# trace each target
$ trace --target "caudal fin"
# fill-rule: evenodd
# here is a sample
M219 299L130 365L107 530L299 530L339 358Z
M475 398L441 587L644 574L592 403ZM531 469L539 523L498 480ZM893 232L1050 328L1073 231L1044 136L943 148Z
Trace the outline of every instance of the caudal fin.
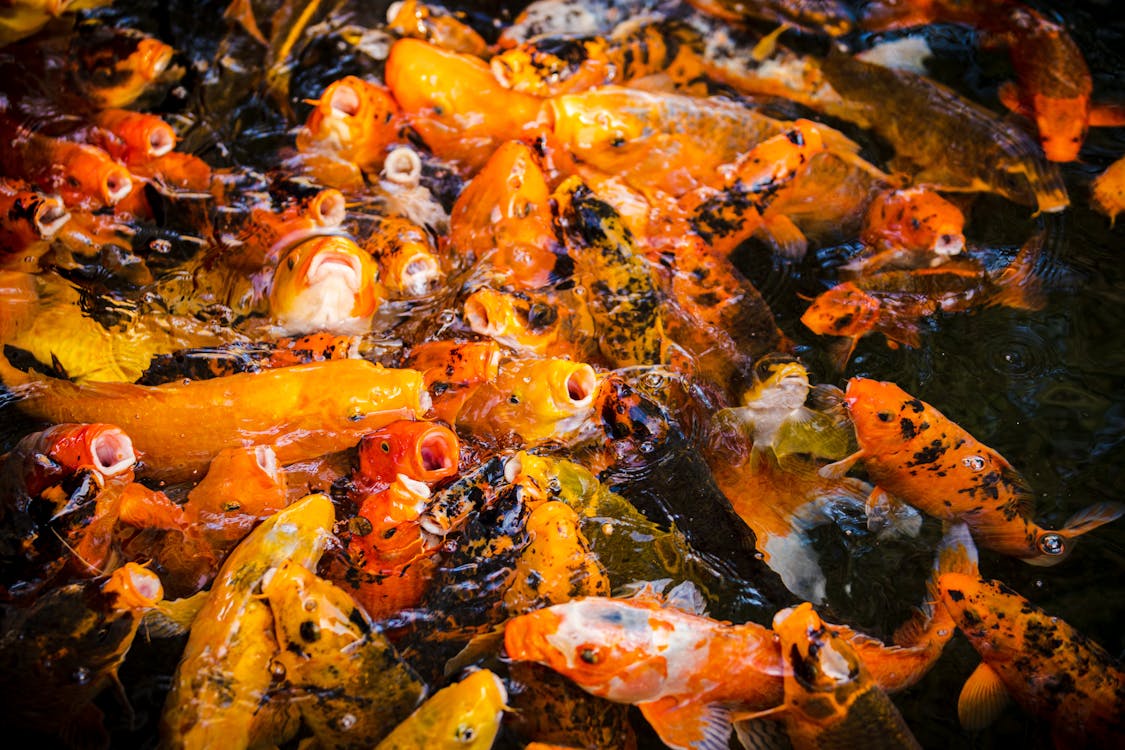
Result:
M912 618L899 627L893 636L894 644L905 647L914 647L929 641L946 642L953 632L955 624L946 609L938 604L940 597L938 582L940 576L947 573L959 573L979 577L977 550L968 527L965 523L946 524L945 534L936 549L932 572L926 584L926 598Z
M1102 502L1090 506L1073 515L1060 530L1038 530L1035 544L1039 551L1038 555L1024 558L1025 562L1038 566L1052 566L1067 558L1073 551L1077 538L1103 525L1120 518L1125 512L1125 505L1114 502Z

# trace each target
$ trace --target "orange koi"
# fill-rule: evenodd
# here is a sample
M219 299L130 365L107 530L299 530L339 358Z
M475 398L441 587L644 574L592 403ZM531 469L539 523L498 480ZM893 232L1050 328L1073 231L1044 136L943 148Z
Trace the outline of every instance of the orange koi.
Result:
M548 356L584 359L591 353L590 348L572 339L584 336L575 330L575 318L580 318L580 312L570 308L563 302L553 300L551 296L501 292L488 287L481 287L466 298L463 310L464 318L474 332L493 339L519 356Z
M1111 226L1115 224L1116 216L1125 210L1125 156L1110 165L1091 182L1091 206L1110 218Z
M347 549L349 558L364 575L345 574L342 584L349 587L353 595L373 619L383 619L419 603L430 585L436 562L431 558L440 548L440 539L423 530L421 517L431 493L424 483L400 474L383 490L370 494L363 500L358 513L348 524L353 533Z
M432 401L431 413L434 418L452 424L466 399L473 393L480 384L494 381L498 375L501 352L499 345L493 340L485 341L434 341L421 343L412 348L405 362L412 367L422 371L426 390Z
M129 165L133 176L153 184L163 191L173 193L182 192L198 195L210 194L218 191L213 184L212 170L206 162L194 155L176 151L169 151L161 156L153 158L142 163Z
M171 125L156 115L120 109L106 109L94 114L92 121L96 131L91 139L95 144L103 148L115 159L130 167L146 163L170 153L176 145L177 137Z
M404 217L398 216L378 217L376 231L361 242L361 246L374 257L379 266L381 281L393 295L404 297L420 297L431 293L446 278L442 259L436 252L430 234L420 225Z
M456 18L454 14L427 5L416 0L404 0L393 4L388 9L387 31L401 36L423 39L452 52L481 57L487 54L488 45L480 35L469 26Z
M87 33L75 34L70 59L74 62L72 76L79 91L89 103L100 109L123 108L139 105L168 84L182 76L183 68L171 65L175 50L163 42L133 29L115 28L100 25L90 27Z
M516 439L528 444L575 439L587 427L592 410L598 377L591 365L563 359L513 359L500 364L496 380L481 385L465 401L456 417L456 426L477 434L500 440Z
M348 237L331 235L312 238L294 247L283 256L275 269L270 287L269 302L271 318L282 334L289 335L301 334L316 330L327 330L334 333L359 334L367 332L384 295L379 280L378 268L373 258Z
M860 459L876 488L868 499L869 518L877 516L881 506L904 502L931 516L947 521L965 521L979 546L1019 558L1034 565L1055 565L1072 553L1076 538L1123 515L1125 507L1114 503L1099 503L1078 512L1059 530L1047 530L1034 522L1034 497L1024 478L996 451L978 442L966 431L930 405L906 393L894 383L852 377L845 392L845 402L855 428L860 451L821 471L839 475Z
M458 162L468 172L476 171L501 142L520 135L533 136L541 127L538 123L540 99L504 88L496 81L487 65L478 58L447 51L421 40L404 38L393 45L386 61L385 81L405 113L410 125L437 156Z
M219 263L249 272L259 271L266 266L276 266L284 254L304 242L321 236L342 235L344 230L338 228L346 217L346 201L343 193L333 188L325 188L306 196L285 200L280 207L257 205L252 207L244 225L239 228L237 242L230 247L221 247L203 260L207 266Z
M951 613L958 627L982 657L982 662L967 680L959 697L958 712L962 725L971 730L983 729L1013 700L1027 712L1049 723L1056 748L1116 747L1125 742L1125 674L1119 661L1058 617L1050 615L998 581L981 579L978 573L948 573L939 579L941 602Z
M485 264L492 274L521 288L540 288L555 280L561 245L555 229L549 199L551 194L543 168L531 147L519 141L508 141L499 146L458 197L450 214L449 246L458 253Z
M375 750L406 750L423 747L435 750L489 750L499 732L507 700L507 691L502 680L490 670L477 669L461 680L440 690L432 696L376 746Z
M286 507L288 489L286 476L279 465L276 453L269 444L222 449L210 462L205 476L189 493L184 508L190 518L213 525L218 520L243 516L255 520L267 517Z
M38 134L16 123L6 115L0 118L0 136L11 145L0 156L0 165L8 175L21 177L45 192L59 194L67 206L98 208L114 205L126 197L133 188L133 182L128 170L100 148Z
M39 269L38 259L49 249L48 243L71 218L61 198L29 189L24 183L6 178L0 180L0 215L5 219L0 228L0 265L4 270L34 272Z
M19 408L33 416L56 423L98 421L129 425L129 434L137 451L146 457L146 475L171 480L198 477L212 458L225 448L272 444L280 463L287 464L351 447L366 433L400 418L420 418L430 404L419 372L406 369L387 369L359 359L342 359L190 382L176 382L151 387L117 383L95 383L80 385L56 379L30 376L0 359L0 372L6 385L17 393Z
M877 273L838 284L816 298L802 315L801 322L816 334L842 337L842 341L832 352L837 368L843 369L860 338L874 332L882 333L892 348L900 344L916 348L920 346L919 324L922 319L940 312L964 312L980 307L1002 305L1016 309L1037 310L1045 305L1039 280L1034 274L1035 264L1045 241L1044 233L1039 233L1028 240L1008 266L995 271L986 270L972 258L950 261L938 267Z
M423 421L398 421L364 436L358 447L358 471L354 478L365 484L390 485L400 474L417 481L429 484L457 474L461 446L455 433L445 425Z
M850 262L847 267L851 271L866 273L889 266L896 268L934 267L961 253L965 246L963 214L959 208L928 188L913 187L881 192L868 206L860 238L867 249L859 258Z
M299 152L306 155L327 155L352 164L363 173L377 175L390 148L403 137L404 124L402 111L389 89L380 84L369 82L354 76L347 76L328 85L317 100L310 102L315 106L296 136L296 146Z
M877 684L857 653L844 638L826 627L810 604L806 602L796 607L785 609L775 614L772 630L777 633L785 666L784 705L763 715L783 719L794 750L809 750L838 744L845 747L872 746L918 750L922 749L888 696ZM747 730L752 734L754 729L742 725L740 735Z
M4 7L0 19L0 46L7 45L34 34L44 27L49 21L62 15L75 0L11 0Z
M505 626L504 645L509 659L542 663L570 678L587 692L612 701L637 705L664 743L675 748L725 747L731 731L731 711L752 712L774 707L783 701L782 671L774 632L756 623L734 625L665 606L651 598L626 600L600 597L583 597L511 618Z

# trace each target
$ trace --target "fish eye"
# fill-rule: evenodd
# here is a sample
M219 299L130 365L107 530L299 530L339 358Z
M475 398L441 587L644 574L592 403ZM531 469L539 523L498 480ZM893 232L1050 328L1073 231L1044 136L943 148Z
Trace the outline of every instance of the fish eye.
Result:
M596 648L590 647L581 647L578 653L580 659L584 662L591 665L599 664L601 657Z
M1041 536L1038 542L1039 551L1046 555L1057 556L1063 554L1065 550L1065 540L1060 534L1054 533L1049 533Z
M476 735L475 730L472 726L463 724L457 727L454 734L455 741L467 744L473 741Z
M385 453L390 453L391 447L388 441L382 441L380 444L380 449Z
M879 412L876 416L880 421L884 422L888 422L892 421L894 415L888 412Z

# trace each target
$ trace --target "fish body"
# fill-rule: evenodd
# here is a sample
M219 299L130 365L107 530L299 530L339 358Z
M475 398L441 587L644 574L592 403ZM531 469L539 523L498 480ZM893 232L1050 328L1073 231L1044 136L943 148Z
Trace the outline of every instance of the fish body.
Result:
M502 680L489 670L477 670L458 682L444 688L433 695L376 746L376 750L410 750L423 747L439 750L485 750L491 747L499 730L507 698L507 691Z
M820 65L827 80L843 99L844 105L827 107L825 111L869 128L894 146L897 159L913 170L913 182L942 190L995 192L1017 203L1036 206L1039 212L1058 212L1070 204L1058 167L1045 159L1037 143L1017 127L1003 123L992 113L928 78L862 61L845 54L830 54Z
M797 26L805 30L836 36L848 33L854 26L854 19L846 4L836 0L769 0L765 2L747 3L736 0L690 0L691 5L704 12L726 20L743 21L750 19L767 21Z
M312 494L274 515L255 528L226 559L211 588L211 594L195 618L161 718L162 743L171 748L206 748L219 744L242 747L250 744L259 707L264 701L272 680L269 663L277 649L273 618L268 605L260 597L259 588L269 573L287 561L309 568L317 563L327 544L335 518L332 503L326 495Z
M539 288L551 282L562 250L549 203L551 193L543 167L532 148L519 141L506 141L498 147L457 198L450 215L449 247L486 265L490 274L523 288Z
M946 521L965 521L978 545L1038 565L1054 565L1070 554L1075 538L1122 515L1125 509L1113 503L1097 504L1078 513L1060 530L1047 530L1034 522L1034 498L1025 480L999 453L983 444L932 406L910 395L893 383L855 377L849 381L844 398L855 429L860 451L842 463L862 459L870 479L880 488L927 514Z
M808 602L783 610L774 616L773 629L780 639L782 656L786 664L784 709L775 714L784 717L794 750L831 747L906 748L917 750L921 748L891 700L873 679L859 656L846 640L827 628Z
M171 152L176 145L177 137L172 127L157 115L122 109L104 109L93 116L92 123L101 134L95 134L95 142L107 151L113 158L130 167L150 162Z
M395 99L401 106L410 125L437 156L457 161L468 172L476 172L501 142L517 136L536 132L540 102L538 98L506 89L496 81L487 65L477 57L448 51L419 39L403 38L395 42L387 58L385 80Z
M188 494L185 510L195 520L223 525L223 519L246 517L256 520L270 516L287 505L287 481L273 448L268 443L254 446L226 448L220 451L209 463L206 474Z
M865 275L838 284L817 297L801 316L801 322L816 334L842 337L844 343L833 351L835 363L842 370L859 339L872 332L882 333L892 348L900 344L916 348L921 345L920 324L923 319L938 313L955 313L995 305L1028 310L1040 310L1045 303L1041 282L1035 273L1035 266L1044 242L1042 233L1030 238L1011 263L1001 269L989 270L972 258L949 261L938 266L903 270L891 270Z
M411 349L406 361L410 366L422 371L424 384L432 403L431 415L435 418L452 425L465 400L473 394L479 384L496 380L502 350L495 341L460 341L446 340L422 342Z
M322 748L369 748L410 715L427 692L424 683L346 591L320 578L301 565L288 560L275 569L262 590L272 611L279 649L276 659L284 666L293 701Z
M1111 226L1115 223L1116 217L1125 209L1125 156L1111 164L1091 182L1091 206L1110 218Z
M783 698L780 663L773 632L755 623L733 625L665 606L652 600L624 600L601 597L585 597L531 612L509 620L505 629L505 650L511 659L542 663L570 678L588 692L612 701L637 705L664 742L674 748L724 747L731 732L729 711L758 711L777 706Z
M983 660L963 689L958 706L962 723L973 730L983 728L1004 706L1008 695L1027 712L1049 723L1056 748L1105 748L1125 745L1125 674L1118 660L1059 618L1050 615L998 581L983 580L977 575L948 573L939 579L941 601Z
M487 55L488 45L484 40L472 27L458 19L455 14L445 11L439 7L433 7L417 0L406 0L394 6L395 13L388 12L387 30L401 36L405 36L427 40L440 47L451 51L483 57Z
M903 268L931 267L940 265L961 252L966 245L963 231L965 219L961 210L935 192L923 187L913 187L882 192L872 201L867 210L860 239L871 250L859 261L853 261L848 265L849 270L866 273L888 266Z
M352 447L367 432L401 418L422 416L428 406L420 372L406 369L386 369L358 359L342 359L190 382L177 382L151 387L112 383L74 384L67 381L30 376L2 361L0 368L5 384L17 391L22 411L52 422L106 422L126 425L135 448L147 458L146 475L170 479L200 476L210 460L225 448L272 443L281 465Z

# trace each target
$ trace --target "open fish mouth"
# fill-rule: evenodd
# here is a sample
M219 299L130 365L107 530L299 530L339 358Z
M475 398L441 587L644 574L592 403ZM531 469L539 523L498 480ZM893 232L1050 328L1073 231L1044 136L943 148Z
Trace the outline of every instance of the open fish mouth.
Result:
M126 471L135 465L137 458L131 439L122 431L118 429L107 429L99 432L90 439L90 452L93 458L94 467L102 477L113 477Z
M133 183L128 171L121 167L111 167L104 173L100 187L103 200L108 205L114 205L123 199L132 191Z
M150 158L157 158L163 156L172 151L176 144L176 137L174 132L170 126L164 125L158 125L150 130L147 140L148 145L147 154Z
M58 198L53 196L44 196L36 208L34 221L36 228L42 239L52 239L57 233L70 219L70 215L62 201Z
M418 452L419 464L426 473L444 472L456 468L459 450L455 435L444 430L435 429L429 432L419 441Z
M331 99L329 105L333 112L337 113L343 117L354 117L359 113L361 104L360 96L351 86L345 85L339 85L334 91Z
M362 286L362 268L360 260L356 256L334 251L320 252L311 260L306 275L306 281L311 286L333 282L343 282L348 290L354 293L358 293Z
M506 316L494 306L489 305L481 299L479 295L474 294L467 299L464 304L464 318L474 332L485 336L496 337L507 333Z

